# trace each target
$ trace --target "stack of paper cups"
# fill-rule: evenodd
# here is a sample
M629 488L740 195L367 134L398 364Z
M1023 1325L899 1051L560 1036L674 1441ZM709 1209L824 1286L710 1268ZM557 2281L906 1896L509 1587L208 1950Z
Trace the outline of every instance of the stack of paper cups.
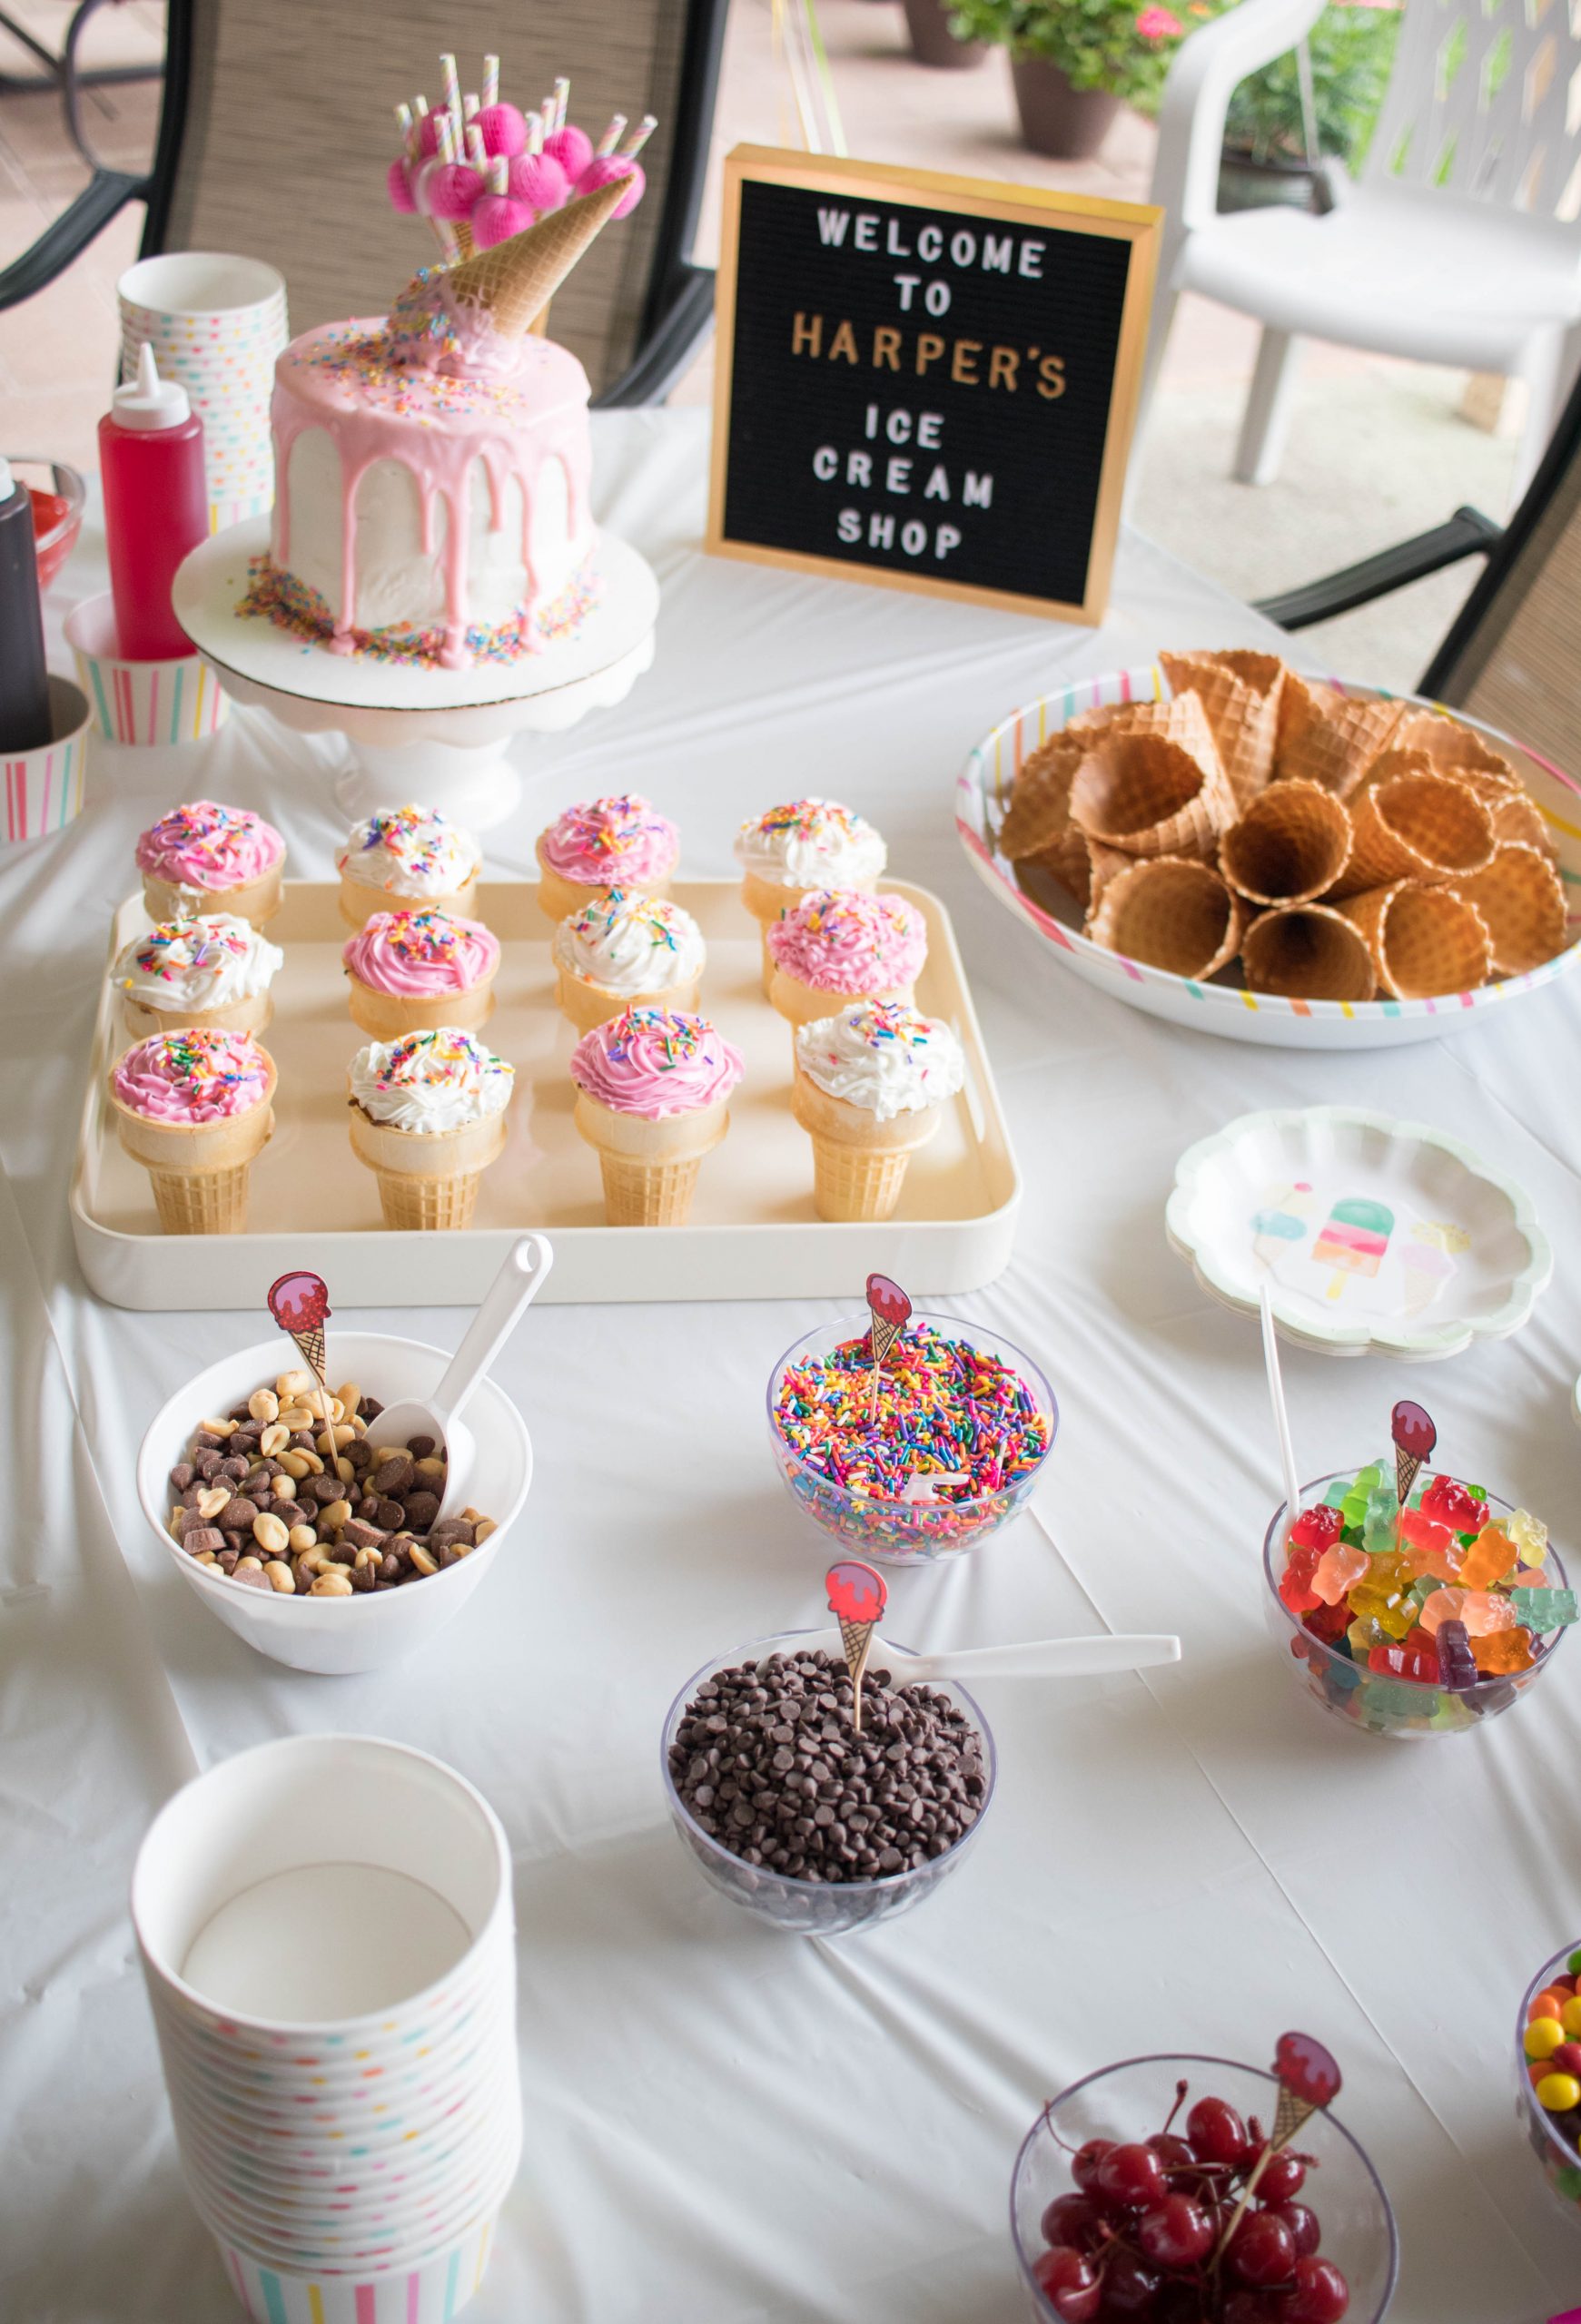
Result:
M203 421L212 533L272 508L274 479L270 410L275 359L287 340L285 283L276 269L259 260L214 253L185 252L139 261L124 274L118 286L122 329L121 375L124 381L135 378L141 345L152 344L160 375L185 386L193 410Z
M469 1784L428 1756L375 1738L307 1736L273 1742L224 1762L175 1796L148 1831L133 1875L132 1905L187 2186L246 2311L261 2324L450 2324L480 2282L497 2216L518 2168L521 2138L509 1846L496 1817Z

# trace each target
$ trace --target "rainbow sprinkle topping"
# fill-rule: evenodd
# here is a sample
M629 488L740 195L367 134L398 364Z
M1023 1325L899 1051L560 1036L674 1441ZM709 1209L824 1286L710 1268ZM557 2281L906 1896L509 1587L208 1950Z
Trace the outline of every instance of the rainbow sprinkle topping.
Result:
M456 962L463 933L450 918L439 911L384 914L382 932L390 950L404 962L426 966Z
M505 1094L489 1101L491 1111L506 1104L516 1068L468 1033L451 1028L404 1034L383 1052L372 1083L380 1091L417 1087L488 1093L502 1089Z
M144 973L168 981L191 970L207 970L226 956L243 957L251 950L250 940L234 930L220 928L215 923L180 920L156 924L135 952L135 966ZM124 990L132 990L136 980L125 977L121 980Z
M608 857L628 853L653 839L668 837L671 827L667 819L657 814L649 801L638 794L618 794L572 806L559 818L554 828L555 843L568 853Z
M877 1051L895 1045L916 1050L938 1046L939 1025L904 1004L874 1001L854 1004L845 1013L845 1026L868 1047Z
M997 1494L1036 1468L1051 1443L1050 1421L1025 1379L996 1356L915 1316L897 1339L874 1384L871 1334L787 1367L780 1379L772 1412L776 1428L786 1447L816 1475L856 1498L894 1502L917 1498L914 1481L925 1480L927 1500L960 1505Z
M701 1017L650 1007L630 1008L602 1029L602 1042L607 1057L619 1063L628 1060L636 1040L646 1036L655 1040L658 1053L644 1060L665 1071L697 1057L716 1036L711 1024Z
M449 875L452 869L450 853L435 852L434 838L446 839L455 828L440 811L410 804L376 812L360 828L363 835L358 852L364 853L381 847L414 876Z
M771 807L743 828L760 832L766 839L794 833L822 842L834 838L855 839L859 832L870 828L848 808L836 803L803 799Z
M250 560L248 590L236 609L242 615L264 618L311 644L323 645L334 639L339 648L382 665L409 667L438 665L446 634L441 625L420 631L404 625L380 629L339 629L326 599L296 575L276 566L265 556ZM557 596L534 611L520 606L502 625L469 626L464 638L465 652L472 664L514 665L577 633L599 599L600 579L595 556L590 556Z
M617 886L581 907L570 919L570 928L579 938L607 937L618 922L642 931L655 945L661 943L673 952L678 950L675 930L675 907L666 901L640 893L629 896Z

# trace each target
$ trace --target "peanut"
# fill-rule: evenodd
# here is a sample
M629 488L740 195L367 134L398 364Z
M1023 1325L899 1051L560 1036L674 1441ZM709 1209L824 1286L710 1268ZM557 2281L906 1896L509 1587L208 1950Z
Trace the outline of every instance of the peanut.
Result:
M227 1439L236 1432L239 1423L228 1418L210 1418L201 1420L198 1423L198 1432Z
M257 1571L262 1571L262 1560L249 1554L239 1559L237 1562L237 1570L246 1568Z
M383 1551L366 1547L358 1551L354 1563L358 1568L369 1565L382 1565Z
M272 1561L264 1566L263 1570L274 1590L282 1594L295 1594L295 1581L289 1565L279 1561Z
M362 1393L359 1384L349 1380L335 1391L336 1397L341 1407L343 1415L349 1419L356 1413L361 1403Z
M297 1498L297 1482L288 1474L272 1480L273 1497L278 1500L293 1501Z
M277 1457L282 1470L294 1480L299 1481L306 1477L310 1472L307 1458L300 1450L288 1449L282 1451Z
M312 1527L302 1522L291 1527L288 1536L288 1546L299 1554L317 1550L317 1538Z
M278 1396L268 1388L260 1388L249 1400L249 1413L255 1421L271 1423L276 1420L280 1409Z
M314 1384L311 1374L304 1369L296 1369L279 1375L274 1385L282 1402L294 1401L310 1392Z
M344 1525L351 1517L351 1505L348 1500L340 1499L320 1508L320 1521L336 1530Z
M429 1489L441 1491L446 1478L446 1464L436 1456L429 1455L415 1462L415 1473Z
M193 1560L193 1563L215 1571L219 1570L218 1560L212 1551L203 1551Z
M497 1521L485 1517L476 1520L474 1526L475 1545L479 1545L498 1530Z
M413 1541L410 1553L411 1567L425 1577L439 1571L438 1562L425 1544L420 1541Z
M262 1548L275 1555L287 1548L289 1540L289 1531L284 1522L272 1512L260 1514L254 1519L252 1529L252 1536Z
M291 1432L311 1429L317 1416L306 1403L293 1403L282 1406L278 1416L279 1423Z
M334 1472L339 1480L345 1483L354 1482L357 1472L349 1459L341 1454L334 1462Z
M459 1513L464 1521L476 1525L480 1520L480 1513L474 1508L469 1505Z
M229 1485L212 1487L200 1493L196 1504L197 1513L206 1522L222 1511L232 1497Z
M282 1453L290 1444L290 1430L274 1418L263 1430L259 1440L259 1452L263 1458L268 1459Z
M319 1572L310 1585L310 1595L349 1595L353 1593L353 1586L343 1568L331 1567Z

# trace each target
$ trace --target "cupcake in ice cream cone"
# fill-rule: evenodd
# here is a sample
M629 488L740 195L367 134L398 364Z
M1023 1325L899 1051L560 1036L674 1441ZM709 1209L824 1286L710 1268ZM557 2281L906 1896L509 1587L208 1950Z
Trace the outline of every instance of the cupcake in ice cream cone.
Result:
M587 904L619 889L626 896L666 894L678 855L678 832L640 794L626 793L575 804L540 835L535 846L539 871L539 902L545 914L557 924Z
M341 917L353 928L361 928L377 912L430 910L461 919L474 909L482 853L475 839L437 811L409 804L382 810L351 830L339 857Z
M149 1173L161 1228L166 1234L236 1233L246 1225L250 1168L272 1130L272 1101L276 1083L275 1063L250 1035L231 1031L186 1029L153 1036L124 1053L110 1072L109 1096L121 1144Z
M470 1224L481 1175L502 1153L515 1068L463 1029L446 1028L405 1033L390 1043L371 1042L353 1059L350 1070L350 1127L353 1152L376 1175L384 1223L390 1227L429 1230L464 1228Z
M160 922L211 912L235 916L261 928L279 909L285 846L280 832L256 814L204 800L176 806L138 838L135 859L143 880L144 901L152 920Z
M342 963L350 983L350 1010L355 1024L379 1040L393 1040L405 1031L436 1030L444 1026L474 1032L487 1020L494 1007L493 982L501 960L499 941L482 923L430 910L377 912L342 947Z
M693 916L667 900L614 890L589 901L557 926L552 946L558 1007L579 1033L585 1033L633 1006L684 1013L695 1010L707 948Z
M817 889L780 915L766 931L766 945L775 968L767 994L772 1006L794 1028L836 1014L858 1000L883 1000L909 1005L927 953L926 927L920 911L897 894Z
M244 920L232 914L210 914L163 922L124 946L113 966L110 981L122 996L122 1010L127 1032L135 1040L185 1028L256 1033L265 1029L272 1015L272 982L284 960L283 953Z
M858 1002L828 1018L802 1025L796 1032L793 1112L814 1143L815 1205L822 1218L834 1221L872 1221L890 1217L898 1204L912 1155L936 1136L946 1101L963 1087L965 1056L951 1027L890 1002Z
M728 1125L727 1101L743 1073L742 1058L703 1017L657 1009L631 1009L585 1034L573 1053L569 1068L578 1088L574 1119L578 1132L599 1154L608 1222L616 1226L679 1225L688 1216L701 1159L725 1137Z
M734 851L742 870L741 901L758 923L763 939L764 990L767 994L774 971L766 940L767 927L786 909L817 888L873 891L885 868L888 851L875 828L842 803L805 797L775 806L741 823Z

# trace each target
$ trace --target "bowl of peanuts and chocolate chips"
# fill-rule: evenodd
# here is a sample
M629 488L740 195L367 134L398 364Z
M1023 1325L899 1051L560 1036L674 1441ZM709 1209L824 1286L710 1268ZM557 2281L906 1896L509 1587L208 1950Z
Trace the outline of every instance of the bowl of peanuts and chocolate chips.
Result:
M179 1572L220 1620L263 1655L302 1670L342 1674L380 1668L413 1651L459 1612L490 1568L526 1498L533 1472L531 1443L520 1413L494 1379L479 1383L467 1415L478 1457L467 1510L441 1521L445 1447L426 1438L387 1445L378 1429L384 1403L431 1393L450 1359L445 1352L418 1342L371 1334L335 1333L327 1406L308 1371L282 1365L280 1337L240 1351L200 1374L169 1399L148 1429L138 1461L138 1491L144 1515Z

